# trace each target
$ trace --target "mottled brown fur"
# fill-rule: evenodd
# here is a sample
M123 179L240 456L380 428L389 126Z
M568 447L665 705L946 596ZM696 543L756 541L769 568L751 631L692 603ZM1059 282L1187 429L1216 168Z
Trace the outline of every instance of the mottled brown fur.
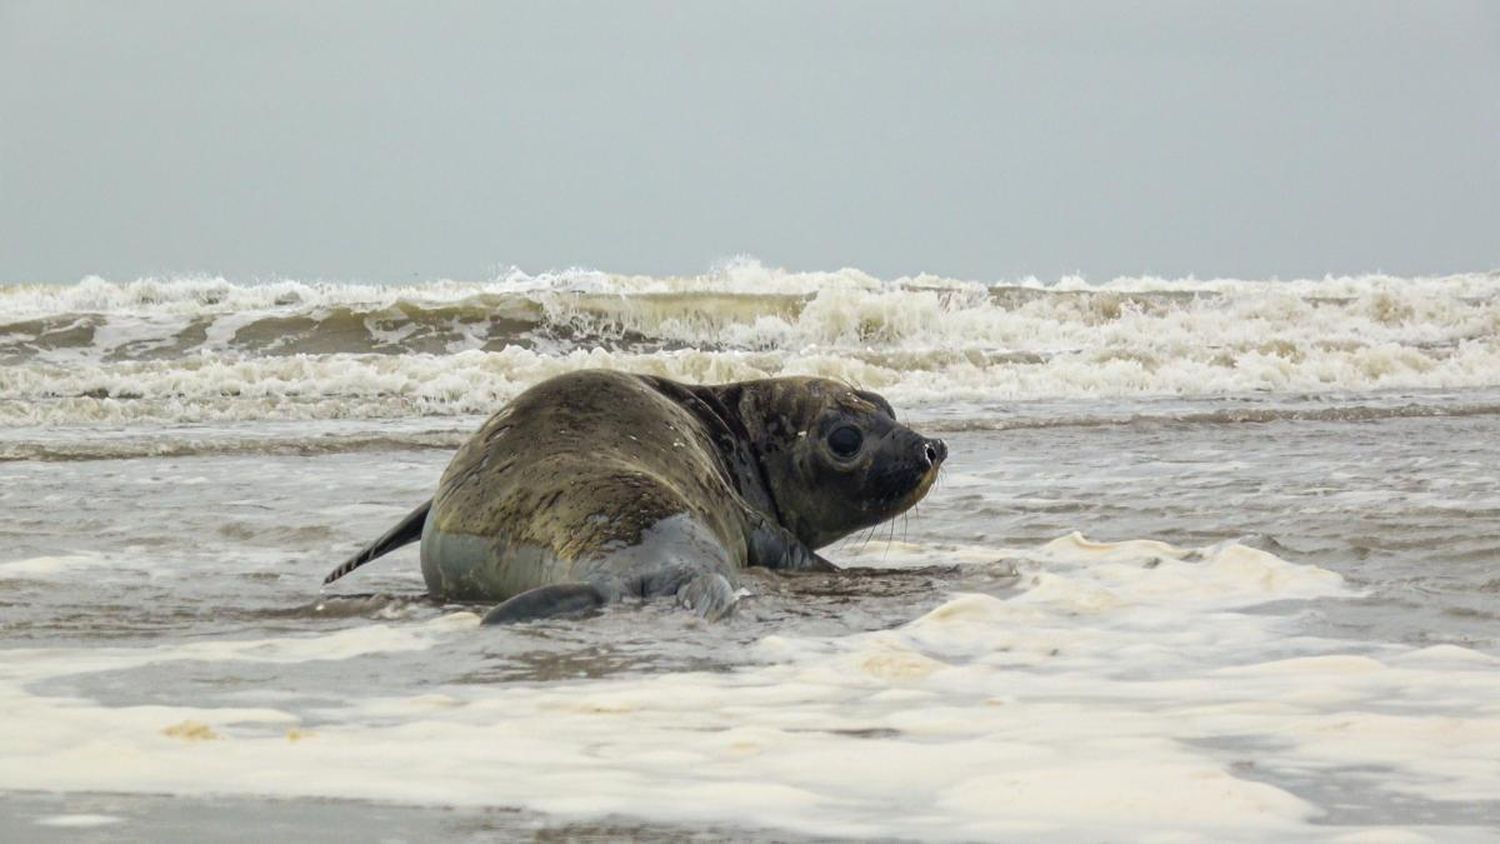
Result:
M747 565L803 570L833 569L812 550L899 513L921 497L934 479L947 449L899 424L883 398L825 379L794 377L704 387L604 370L584 370L552 378L525 391L486 423L453 457L434 498L328 576L330 581L421 535L423 573L433 594L446 598L505 601L486 620L513 621L587 608L627 595L671 595L714 618L727 611L737 597L732 576ZM834 431L858 439L859 447L840 455L831 443Z

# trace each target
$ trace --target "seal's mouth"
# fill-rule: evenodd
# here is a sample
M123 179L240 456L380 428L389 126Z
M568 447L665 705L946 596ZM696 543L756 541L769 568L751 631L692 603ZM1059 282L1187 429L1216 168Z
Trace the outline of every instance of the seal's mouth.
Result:
M914 488L899 502L900 510L904 511L915 505L924 497L934 484L940 472L941 461L930 466L923 474Z
M948 454L946 444L941 440L924 440L920 449L920 465L926 465L915 486L897 502L899 511L905 511L919 502L933 486L940 473L941 467Z

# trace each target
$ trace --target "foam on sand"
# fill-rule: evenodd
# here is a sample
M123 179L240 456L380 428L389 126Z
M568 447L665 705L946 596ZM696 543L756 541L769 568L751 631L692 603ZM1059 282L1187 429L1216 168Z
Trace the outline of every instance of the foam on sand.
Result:
M816 834L954 839L985 838L1159 840L1166 836L1333 840L1344 833L1416 835L1416 829L1318 827L1323 807L1286 786L1300 772L1333 779L1355 770L1367 792L1436 801L1500 799L1500 674L1489 656L1453 646L1420 649L1314 638L1298 632L1298 601L1352 596L1337 575L1234 543L1189 550L1149 541L1096 543L1074 534L1037 548L988 550L1021 575L1016 593L961 594L899 628L832 638L769 636L755 645L748 664L729 672L692 672L539 683L464 684L360 696L357 687L299 704L295 695L274 707L116 706L39 691L55 678L195 661L212 663L329 661L392 649L441 650L479 633L469 613L406 626L378 624L323 635L262 640L179 643L153 648L11 650L0 664L0 788L358 798L438 805L517 806L568 816L619 814L690 823L727 822ZM943 549L902 546L894 564L924 564L949 557Z

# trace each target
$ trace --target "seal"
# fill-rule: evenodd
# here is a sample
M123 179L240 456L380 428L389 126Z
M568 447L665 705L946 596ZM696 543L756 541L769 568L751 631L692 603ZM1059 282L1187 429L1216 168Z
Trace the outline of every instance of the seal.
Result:
M576 614L629 597L670 597L710 620L728 614L738 598L735 572L750 565L791 571L838 570L815 550L903 512L927 494L947 454L946 445L901 425L884 397L824 378L788 377L706 386L606 370L582 370L554 377L529 388L489 419L456 453L431 498L328 575L326 585L389 551L420 539L421 568L430 594L444 600L501 602L483 618L488 625Z

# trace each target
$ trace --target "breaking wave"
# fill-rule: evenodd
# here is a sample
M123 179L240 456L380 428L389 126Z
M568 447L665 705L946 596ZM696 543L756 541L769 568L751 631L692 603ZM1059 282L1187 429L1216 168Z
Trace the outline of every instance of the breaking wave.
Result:
M1096 284L1078 278L986 284L927 276L880 280L858 270L798 274L743 260L700 277L660 278L578 271L532 276L517 271L486 282L441 281L411 286L285 281L245 284L198 277L113 282L94 277L69 286L0 286L0 424L27 426L443 416L487 413L540 378L582 367L609 367L706 382L795 374L823 375L881 390L900 406L1080 398L1358 393L1386 390L1447 390L1500 386L1500 274L1472 274L1432 278L1361 276L1285 281L1124 278Z

